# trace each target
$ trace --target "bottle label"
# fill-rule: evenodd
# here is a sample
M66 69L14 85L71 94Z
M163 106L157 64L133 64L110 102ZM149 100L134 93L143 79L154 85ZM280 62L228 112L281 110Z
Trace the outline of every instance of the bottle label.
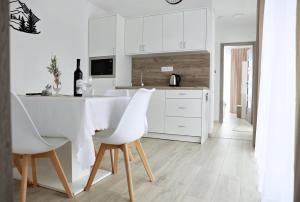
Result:
M78 94L82 94L83 82L83 80L82 79L78 79L77 81L76 79L76 93Z

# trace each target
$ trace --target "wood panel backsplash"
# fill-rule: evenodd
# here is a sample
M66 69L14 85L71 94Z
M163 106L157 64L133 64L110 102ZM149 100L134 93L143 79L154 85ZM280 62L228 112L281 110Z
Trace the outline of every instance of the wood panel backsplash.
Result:
M184 87L189 87L200 86L209 87L210 67L210 53L199 53L195 54L166 56L140 57L132 59L132 86L140 86L140 76L143 71L143 83L147 86L168 86L169 82L170 74L175 73L181 75L181 81L180 85ZM173 72L161 72L161 66L173 66Z

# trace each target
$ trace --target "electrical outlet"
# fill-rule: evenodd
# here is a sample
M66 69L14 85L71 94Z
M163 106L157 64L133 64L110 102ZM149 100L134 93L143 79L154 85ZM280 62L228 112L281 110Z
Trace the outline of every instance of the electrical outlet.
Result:
M165 67L161 67L161 72L172 72L173 70L173 66L163 66Z

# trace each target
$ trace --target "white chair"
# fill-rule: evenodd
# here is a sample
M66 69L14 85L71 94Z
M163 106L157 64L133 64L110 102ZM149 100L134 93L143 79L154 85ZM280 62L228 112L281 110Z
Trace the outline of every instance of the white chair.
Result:
M114 162L114 169L116 173L118 161L118 149L123 150L126 169L128 187L129 191L130 200L134 202L134 196L132 183L130 166L129 159L129 153L128 149L129 145L134 145L136 148L142 161L146 171L150 179L150 181L154 181L154 177L152 173L147 160L143 149L141 145L140 139L146 131L145 123L145 119L149 103L151 96L155 89L149 90L143 89L139 89L132 98L127 107L117 127L114 131L101 131L98 136L101 143L95 162L88 181L86 185L85 190L86 191L90 190L92 184L98 168L101 164L102 159L104 154L106 150L115 149Z
M127 89L107 89L109 90L105 90L102 94L103 96L114 97L129 96L129 90ZM112 170L113 175L115 173L114 166L114 158L113 160L114 150L112 149L110 149L110 154ZM98 133L97 133L92 137L96 140L98 140L98 135L99 137L99 134L101 139L101 135L99 130L97 130ZM134 159L130 149L129 150L129 156L131 161L135 160ZM95 150L95 154L97 155L96 148Z
M41 137L36 127L26 109L19 98L13 93L11 93L11 105L12 127L12 140L13 160L16 167L21 174L20 195L20 201L25 202L26 198L28 175L28 164L31 160L32 168L33 187L37 186L36 166L35 159L38 158L49 158L53 164L58 176L64 187L68 197L72 198L73 194L69 186L65 175L55 151L55 149L65 144L68 140L64 138L49 138Z

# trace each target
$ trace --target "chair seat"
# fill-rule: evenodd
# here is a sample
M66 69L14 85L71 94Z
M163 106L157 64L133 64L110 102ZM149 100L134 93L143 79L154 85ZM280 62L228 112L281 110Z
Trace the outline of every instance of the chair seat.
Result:
M67 138L59 137L50 137L42 136L42 137L46 142L51 147L54 149L56 149L62 146L68 142L69 140Z

